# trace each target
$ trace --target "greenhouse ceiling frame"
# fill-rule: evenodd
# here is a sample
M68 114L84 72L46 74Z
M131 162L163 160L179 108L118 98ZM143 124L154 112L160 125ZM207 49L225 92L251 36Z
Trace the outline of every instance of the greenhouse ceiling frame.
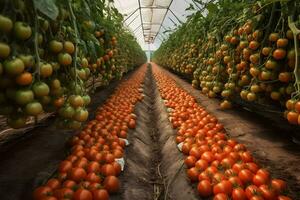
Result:
M167 30L163 25L164 22L168 13L170 12L174 17L178 23L182 23L176 15L170 8L174 0L171 0L168 6L155 6L153 5L154 1L153 0L152 5L146 6L145 6L141 4L141 0L137 0L138 4L138 8L134 9L127 17L128 18L124 19L124 23L130 19L132 20L127 24L128 26L134 22L139 16L141 23L140 21L140 25L133 30L133 33L140 29L141 28L142 30L144 42L149 44L153 43L160 34L160 31L163 27L163 29ZM162 19L159 23L155 22L154 23L152 18L154 15L154 10L165 10L165 12ZM150 22L144 21L143 19L142 10L143 10L146 9L151 10L151 18ZM152 31L152 26L159 26L157 30L156 31ZM138 11L140 15L133 17ZM173 20L171 21L176 24L178 24ZM148 28L144 27L148 25ZM134 17L133 18L133 19L130 18Z

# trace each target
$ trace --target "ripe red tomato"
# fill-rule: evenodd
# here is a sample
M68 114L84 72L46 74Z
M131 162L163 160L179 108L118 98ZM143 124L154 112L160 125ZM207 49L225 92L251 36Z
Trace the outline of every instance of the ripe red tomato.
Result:
M199 170L195 167L193 167L187 170L187 174L190 180L193 181L197 181L198 179L199 174L200 174Z
M236 163L232 166L233 171L236 171L234 172L238 173L243 169L245 169L245 164L240 162Z
M52 178L48 180L46 185L50 187L50 188L54 190L59 188L61 184L59 180L55 178Z
M72 162L67 160L63 161L60 163L58 171L62 173L64 173L69 172L72 168Z
M235 188L234 190L233 188L232 195L232 200L247 200L247 197L245 191L241 188Z
M76 200L93 200L93 196L91 192L89 190L83 189L78 189L74 194L73 199Z
M253 174L250 170L246 169L242 169L239 173L238 176L243 183L247 183L251 182L253 178Z
M195 164L197 161L196 157L192 156L188 156L185 160L186 161L184 161L187 167L190 168L195 166Z
M246 163L248 162L252 162L253 160L253 158L250 152L248 151L246 151L242 153L241 156L242 160Z
M257 175L254 175L253 180L252 179L253 184L259 187L260 185L267 184L269 181L269 179L263 175L259 174L255 174Z
M229 200L229 198L226 194L222 193L218 193L220 194L215 195L213 199L214 200Z
M256 173L258 170L259 169L257 164L253 162L250 162L245 164L245 168L249 169L252 173Z
M52 193L52 189L48 186L43 186L36 188L34 191L34 192L33 196L35 200L39 200L51 194Z
M69 174L70 179L75 181L78 182L85 179L86 175L87 175L84 169L82 168L76 167L78 168L72 168L72 169Z
M198 170L203 171L208 167L208 162L206 160L198 159L200 160L196 161L195 166Z
M201 159L206 160L208 163L212 163L210 162L214 161L214 156L212 152L208 151L204 152L201 156Z
M230 158L226 157L228 158L224 158L221 162L222 167L226 169L230 169L233 165L234 164L234 160Z
M223 194L231 195L232 191L232 185L230 181L226 180L222 180L222 181L214 186L213 189L214 194L225 193Z
M267 185L262 185L258 188L261 190L261 193L264 199L267 200L277 200L277 198L276 191L272 188Z
M250 199L251 199L251 197L259 195L261 195L261 191L257 186L253 185L249 185L246 189L245 191L246 193L247 198Z
M269 179L270 177L270 173L267 171L269 170L263 169L262 168L258 170L257 173L258 174L264 177Z
M107 200L109 199L109 195L107 191L108 190L103 189L99 189L97 190L93 190L92 192L93 196L93 200Z
M242 181L236 176L232 176L234 177L230 177L228 180L232 183L233 187L242 187L243 185Z
M283 195L279 195L281 196L278 196L278 200L293 200L291 198Z
M280 179L273 179L272 181L271 179L271 184L272 188L273 188L278 192L276 193L280 193L283 192L286 188L286 182Z
M104 183L104 187L107 191L108 190L109 193L114 193L118 191L120 187L120 183L117 177L113 176L107 176L104 180L103 185Z
M212 189L211 182L208 180L203 180L199 182L197 188L200 196L203 197L209 197L212 193Z

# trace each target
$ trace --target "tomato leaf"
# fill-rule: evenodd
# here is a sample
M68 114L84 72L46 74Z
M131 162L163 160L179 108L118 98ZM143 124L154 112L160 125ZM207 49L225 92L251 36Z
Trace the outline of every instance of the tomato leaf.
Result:
M56 19L59 13L58 7L56 5L56 0L33 0L35 6L38 11L39 11L51 19L54 20Z

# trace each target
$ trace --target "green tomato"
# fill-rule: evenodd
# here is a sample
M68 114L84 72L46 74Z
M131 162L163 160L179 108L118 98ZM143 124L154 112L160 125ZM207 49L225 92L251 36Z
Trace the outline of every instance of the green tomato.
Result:
M22 60L26 68L29 68L34 66L35 62L35 61L32 55L19 55L18 57Z
M12 60L8 60L4 62L4 67L6 74L7 74L11 76L16 76L20 74L24 71L25 67L24 63L21 59L17 58L16 58Z
M34 82L33 89L32 87L35 96L37 97L41 97L49 95L50 91L49 87L46 83L42 82L36 82L35 84Z
M42 113L43 112L43 108L41 104L42 103L36 102L31 102L29 103L25 106L25 110L26 114L33 116L36 116Z
M77 121L82 122L86 121L88 118L88 112L87 110L80 107L76 109L73 119Z
M72 119L75 113L75 111L73 107L69 106L65 106L59 109L59 115L64 118L68 119Z
M16 38L20 40L25 40L29 39L32 35L32 31L31 27L27 24L23 22L16 22L14 26L14 33Z
M5 59L10 55L11 51L11 49L9 45L5 43L1 42L0 43L0 58Z
M16 90L15 97L15 102L20 105L25 105L33 101L34 99L34 95L32 90L26 89L21 89L17 91Z
M8 33L12 30L13 26L13 23L11 19L7 17L6 16L0 15L0 31L7 33Z

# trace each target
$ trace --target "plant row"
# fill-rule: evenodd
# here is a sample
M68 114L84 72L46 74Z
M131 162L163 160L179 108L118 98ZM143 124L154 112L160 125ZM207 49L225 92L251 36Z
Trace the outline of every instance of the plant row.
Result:
M286 182L280 179L273 179L270 174L269 170L260 167L244 144L240 143L235 140L228 137L221 123L219 123L217 118L208 112L196 102L195 98L176 85L175 81L164 73L156 66L153 70L161 96L164 100L166 106L169 113L169 119L174 129L177 129L176 141L182 152L186 156L184 162L187 168L186 172L189 179L192 183L197 183L198 194L202 197L208 197L215 200L290 200L292 199L284 195L287 190Z
M70 155L64 160L60 162L57 172L54 178L49 179L43 186L36 188L33 195L35 200L56 200L60 199L81 200L105 200L109 199L109 195L118 192L121 184L118 176L124 168L124 149L128 141L126 140L129 129L134 129L136 126L136 115L133 113L135 104L143 99L141 85L144 79L146 67L142 67L136 72L132 76L129 80L124 81L117 88L110 98L106 100L105 104L99 107L96 112L95 119L89 121L79 134L73 137L71 141L72 146Z
M35 119L41 114L58 112L58 126L73 129L79 129L82 123L88 119L88 112L86 108L90 101L89 93L93 92L97 86L105 86L115 79L120 79L124 73L145 62L145 55L135 39L128 30L123 27L122 17L109 1L75 0L38 0L5 0L0 3L1 12L0 17L0 115L6 116L8 125L13 128L23 128L30 119Z
M224 99L220 105L222 109L232 108L232 102L241 102L245 105L259 106L263 112L282 112L290 124L300 124L300 115L299 48L300 32L298 28L300 24L299 17L300 2L294 0L284 1L238 1L222 0L215 3L208 3L205 8L209 13L204 16L201 10L189 17L188 21L180 26L161 46L155 53L154 59L157 63L170 69L182 75L187 75L192 81L192 85L211 98L219 97Z

